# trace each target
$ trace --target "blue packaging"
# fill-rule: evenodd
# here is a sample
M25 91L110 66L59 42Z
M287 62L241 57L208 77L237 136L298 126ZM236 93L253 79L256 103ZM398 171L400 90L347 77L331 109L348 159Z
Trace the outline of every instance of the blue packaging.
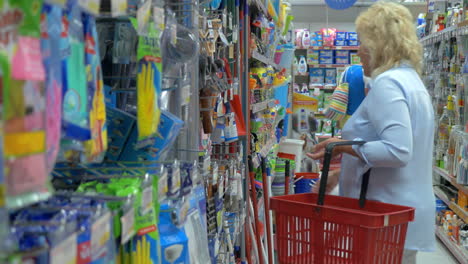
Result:
M64 56L63 73L63 127L65 135L68 139L73 139L83 141L91 139L91 132L89 126L89 116L88 107L89 101L86 84L86 70L84 58L85 56L85 50L84 29L82 19L82 11L77 0L69 0L67 4L67 12L63 15L64 25L64 31L62 35L61 49Z
M323 46L323 37L322 32L311 32L310 35L310 45L314 47L318 47Z
M357 40L349 40L348 42L348 46L359 46L359 41Z
M335 46L349 46L347 45L348 41L344 39L340 40L336 39L334 43Z
M357 41L358 39L358 34L355 32L347 32L347 34L346 39L349 40Z
M333 50L320 50L320 57L333 57Z
M319 61L320 64L333 64L333 56L320 56Z
M189 253L188 246L188 239L185 233L184 228L177 228L172 222L172 212L171 208L167 205L161 205L160 220L158 227L160 231L160 235L162 264L186 263L190 263Z
M335 64L350 64L350 51L348 50L336 50L335 53Z
M113 92L112 91L112 87L107 85L104 85L105 103L107 107L117 107L117 94Z
M336 85L337 81L336 82L336 77L337 73L335 68L331 68L333 69L325 69L325 84L332 85Z
M142 148L137 145L138 139L138 135L137 126L134 126L127 141L119 159L123 161L156 161L168 151L179 135L180 130L183 126L184 122L174 115L167 111L162 111L161 116L161 120L158 129L159 136L152 140L151 145Z
M310 71L310 83L313 84L323 85L325 81L325 70L321 68L311 68Z
M47 96L47 123L46 127L47 131L47 168L49 174L53 168L59 151L60 145L62 93L62 68L60 56L54 55L60 53L60 36L62 32L61 24L62 16L62 9L59 7L44 2L41 20L46 26L46 31L42 28L43 31L41 35L41 51L46 75L45 88Z
M108 106L106 109L107 120L106 121L108 129L110 132L108 135L108 149L106 155L106 160L114 161L118 161L127 141L128 141L130 135L135 126L136 122L136 118L133 116L123 111L113 107Z
M336 38L334 39L339 40L346 40L347 36L347 33L345 32L336 32Z

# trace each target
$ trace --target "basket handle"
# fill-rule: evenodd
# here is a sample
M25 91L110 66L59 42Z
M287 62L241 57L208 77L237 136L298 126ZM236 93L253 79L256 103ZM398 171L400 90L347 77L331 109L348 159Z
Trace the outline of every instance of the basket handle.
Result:
M320 185L318 198L317 205L323 205L324 203L326 189L328 178L328 174L332 157L333 150L336 146L353 145L362 145L366 143L365 141L340 141L338 142L333 142L328 144L325 149L324 164L323 163L322 175L320 181ZM370 169L364 173L362 181L359 202L360 207L363 208L366 202L366 197L369 181L370 173Z

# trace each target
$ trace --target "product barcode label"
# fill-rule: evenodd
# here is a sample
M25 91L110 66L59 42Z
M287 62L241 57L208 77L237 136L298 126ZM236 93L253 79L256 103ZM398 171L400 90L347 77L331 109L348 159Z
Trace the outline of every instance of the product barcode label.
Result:
M132 208L120 218L122 230L121 235L121 244L124 244L130 240L133 236L135 232L134 224L135 220L135 213L134 208Z

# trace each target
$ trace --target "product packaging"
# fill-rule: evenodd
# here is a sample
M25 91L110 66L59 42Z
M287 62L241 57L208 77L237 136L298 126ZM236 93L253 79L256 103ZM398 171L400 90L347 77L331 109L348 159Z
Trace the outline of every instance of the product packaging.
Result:
M335 64L350 64L350 60L349 62L350 56L350 52L347 50L336 50L335 53Z
M62 106L62 72L61 57L54 54L60 54L60 36L62 32L62 9L55 5L44 3L41 18L41 50L46 76L45 86L47 106L46 128L47 134L47 172L50 173L53 169L60 146Z
M309 65L312 64L319 64L319 50L309 49L307 51L307 62Z
M6 193L8 206L15 206L35 201L48 193L47 188L47 150L46 125L47 115L46 108L45 71L42 60L40 38L41 34L40 27L40 20L42 5L42 1L11 0L1 2L2 13L4 33L9 36L1 43L0 56L0 62L3 92L4 150Z
M319 57L319 63L322 64L333 64L333 50L320 50Z
M162 90L162 66L160 38L160 33L153 21L148 24L148 34L144 36L140 34L138 46L137 59L139 64L137 76L137 107L138 147L142 147L149 146L154 138L158 136L158 127L161 119L160 98ZM139 27L137 19L131 19L132 23L137 31Z
M173 208L167 205L161 205L160 221L158 227L160 231L161 247L161 255L163 264L183 263L190 263L188 244L188 239L186 234L184 228L178 228L172 221L172 216Z
M96 29L96 23L94 17L84 13L83 17L85 44L85 63L87 80L87 92L90 102L88 106L89 116L89 122L91 134L91 139L85 142L84 143L84 156L81 161L83 163L89 163L91 162L98 163L102 161L106 152L108 139L107 138L106 111L102 72L99 50L97 46L98 41L98 37Z
M293 93L293 128L297 133L310 132L306 130L309 128L309 117L313 113L317 112L318 108L318 102L317 98L311 97L307 95L298 93Z
M311 68L310 71L310 84L315 85L324 85L325 81L325 69L321 68Z
M337 73L335 68L330 68L332 69L325 69L325 85L335 85L337 84L337 80L336 79Z
M311 32L311 46L314 47L319 47L323 46L323 36L322 32L318 31L316 32Z
M68 142L72 140L83 141L91 139L91 131L89 125L89 103L88 90L86 80L85 51L85 46L84 29L82 19L83 14L77 0L69 0L67 4L67 9L63 16L63 28L61 45L62 53L65 57L64 67L62 73L64 78L63 91L63 125L65 140L64 145L74 145Z
M334 45L334 41L336 37L336 29L332 28L327 28L329 29L323 28L321 31L323 36L324 46L330 46L330 47Z

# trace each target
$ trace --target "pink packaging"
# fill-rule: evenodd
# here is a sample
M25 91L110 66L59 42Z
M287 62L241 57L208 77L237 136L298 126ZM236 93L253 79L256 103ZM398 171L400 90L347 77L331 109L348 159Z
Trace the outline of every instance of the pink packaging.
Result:
M334 46L334 42L336 37L336 31L338 31L334 28L330 28L326 29L327 28L322 28L321 31L323 35L323 46L327 46L331 47Z

